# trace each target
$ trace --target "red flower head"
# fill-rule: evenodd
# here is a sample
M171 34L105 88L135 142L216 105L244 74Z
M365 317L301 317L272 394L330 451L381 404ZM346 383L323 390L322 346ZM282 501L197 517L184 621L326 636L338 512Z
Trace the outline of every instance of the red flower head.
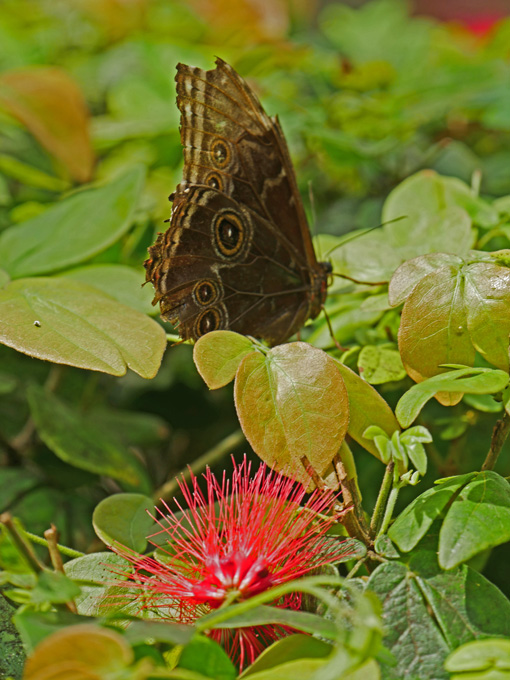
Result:
M270 588L301 576L320 566L338 561L350 552L343 543L324 536L336 518L326 515L336 498L331 491L315 491L304 504L300 505L306 494L302 486L268 469L262 463L254 477L250 477L251 465L246 459L239 465L234 465L233 479L228 481L224 472L221 484L209 469L204 474L207 486L206 497L200 489L197 478L192 475L190 487L183 480L179 485L189 508L185 509L175 502L181 513L177 514L164 503L168 515L158 510L159 517L154 519L162 529L148 538L167 534L169 547L163 560L143 556L118 547L114 550L135 565L134 573L128 574L130 590L142 608L158 609L161 617L189 623L226 602L242 601ZM212 630L209 636L221 643L233 659L242 667L252 662L267 645L290 632L281 626L267 625L254 628ZM300 609L301 594L293 593L271 604L284 608Z

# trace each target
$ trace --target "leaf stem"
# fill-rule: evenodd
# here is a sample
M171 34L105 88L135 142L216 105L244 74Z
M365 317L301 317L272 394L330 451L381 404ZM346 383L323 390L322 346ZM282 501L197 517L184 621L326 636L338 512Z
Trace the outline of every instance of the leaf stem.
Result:
M487 470L493 470L497 461L502 448L510 432L510 415L505 411L503 417L497 421L492 433L491 444L485 460L481 468L482 471Z
M385 473L381 485L373 513L370 525L370 532L372 537L377 536L383 520L384 513L393 484L395 463L392 459L386 467Z
M362 541L368 547L371 543L369 531L364 518L360 495L358 489L355 478L350 478L343 460L342 459L342 450L348 445L344 442L333 459L333 463L341 489L343 502L346 510L343 516L342 523L350 536Z
M386 533L392 518L393 513L400 489L398 486L394 485L390 492L386 506L384 517L379 530L377 536L379 536Z
M0 515L0 523L4 525L17 549L23 556L34 573L39 574L44 570L44 566L40 563L31 546L15 525L12 517L10 513L6 512Z
M51 523L51 527L44 532L44 536L48 542L48 550L52 564L56 572L61 573L65 575L64 567L61 555L58 548L58 531L55 525ZM74 600L69 600L65 602L66 608L72 613L77 613L77 608Z
M86 554L68 547L61 544L56 543L56 547L60 553L68 557L73 558L83 557ZM49 548L49 544L48 540L30 532L24 530L24 534L29 537L32 542L45 547Z
M235 448L241 444L245 439L243 432L239 429L230 434L222 440L216 445L194 461L186 468L166 482L154 492L153 497L155 501L172 499L179 489L179 481L183 480L187 483L190 479L192 474L197 474L204 470L207 466L216 463L222 459Z

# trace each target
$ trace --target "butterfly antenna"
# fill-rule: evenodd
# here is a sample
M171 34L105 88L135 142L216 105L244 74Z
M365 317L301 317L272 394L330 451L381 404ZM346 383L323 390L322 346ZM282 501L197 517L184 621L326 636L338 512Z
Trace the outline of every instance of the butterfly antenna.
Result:
M403 215L396 218L389 220L366 230L361 231L351 232L345 236L342 240L342 242L337 244L324 254L324 257L327 257L333 252L337 249L343 246L347 243L371 232L382 227L399 221L406 218L406 215Z
M322 308L325 318L330 334L331 338L333 341L338 350L343 353L348 349L346 348L341 346L335 337L334 334L331 322L329 315L326 310L325 306L323 304Z

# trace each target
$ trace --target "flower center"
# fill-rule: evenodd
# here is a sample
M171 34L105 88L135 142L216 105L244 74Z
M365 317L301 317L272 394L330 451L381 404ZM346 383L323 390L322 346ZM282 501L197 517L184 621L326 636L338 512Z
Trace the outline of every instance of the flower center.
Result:
M198 601L206 603L213 608L218 608L229 596L237 592L239 600L247 599L269 588L275 583L268 569L265 559L261 557L256 558L241 551L236 551L227 556L211 558L205 565L209 573L203 580L195 584L192 589L195 597Z

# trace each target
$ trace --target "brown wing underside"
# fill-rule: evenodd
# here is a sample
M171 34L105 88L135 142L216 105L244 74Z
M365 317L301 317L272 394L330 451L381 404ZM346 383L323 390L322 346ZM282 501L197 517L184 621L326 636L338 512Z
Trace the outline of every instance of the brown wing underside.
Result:
M230 66L218 59L216 70L206 71L179 64L177 74L177 101L181 114L181 136L184 153L183 179L175 192L170 227L149 250L151 257L146 263L147 279L153 282L163 316L178 325L181 337L194 339L213 329L226 328L265 339L272 344L281 343L318 312L325 292L326 273L323 265L317 263L286 145L277 121L269 118L248 86Z

